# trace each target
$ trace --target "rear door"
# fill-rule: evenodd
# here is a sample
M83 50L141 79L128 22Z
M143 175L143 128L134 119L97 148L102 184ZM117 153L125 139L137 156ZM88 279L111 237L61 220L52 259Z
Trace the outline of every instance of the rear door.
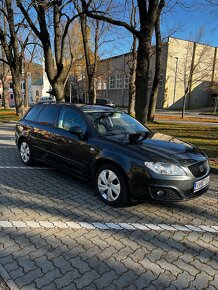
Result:
M54 124L56 120L60 107L54 104L46 104L48 105L44 105L44 107L39 114L36 122L34 126L34 132L32 132L32 135L34 139L34 149L39 157L44 160L47 160L52 161L53 142L54 134Z

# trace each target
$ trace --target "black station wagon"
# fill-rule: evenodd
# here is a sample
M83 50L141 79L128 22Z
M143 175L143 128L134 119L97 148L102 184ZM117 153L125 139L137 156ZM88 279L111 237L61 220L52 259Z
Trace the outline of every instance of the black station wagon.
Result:
M173 137L151 131L125 112L110 107L95 105L84 105L80 107L66 103L39 103L30 109L23 118L16 123L16 143L19 149L22 162L26 165L30 165L37 160L84 178L95 186L98 194L105 203L116 206L128 203L130 199L164 201L178 201L196 197L206 192L209 186L209 168L207 156L198 148Z

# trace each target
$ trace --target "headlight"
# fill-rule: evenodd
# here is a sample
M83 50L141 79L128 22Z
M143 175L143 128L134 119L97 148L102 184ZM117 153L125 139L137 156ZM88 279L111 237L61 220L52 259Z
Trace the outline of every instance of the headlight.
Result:
M145 162L144 165L156 173L163 175L178 176L185 176L186 174L180 166L174 165L169 163L157 162Z

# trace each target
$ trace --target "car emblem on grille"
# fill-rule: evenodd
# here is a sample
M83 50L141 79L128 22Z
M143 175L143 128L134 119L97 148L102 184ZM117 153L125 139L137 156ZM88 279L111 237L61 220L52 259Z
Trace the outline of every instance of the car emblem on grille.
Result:
M199 168L201 173L205 172L204 171L204 169L203 165L200 165Z

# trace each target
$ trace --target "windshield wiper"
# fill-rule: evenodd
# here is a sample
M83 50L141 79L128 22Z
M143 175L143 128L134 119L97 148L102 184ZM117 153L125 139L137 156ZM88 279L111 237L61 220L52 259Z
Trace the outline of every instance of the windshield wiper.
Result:
M150 132L149 131L147 132L142 132L138 131L140 132L130 133L129 136L129 140L131 144L135 144L135 143L144 141L148 136ZM141 139L139 138L142 137Z

